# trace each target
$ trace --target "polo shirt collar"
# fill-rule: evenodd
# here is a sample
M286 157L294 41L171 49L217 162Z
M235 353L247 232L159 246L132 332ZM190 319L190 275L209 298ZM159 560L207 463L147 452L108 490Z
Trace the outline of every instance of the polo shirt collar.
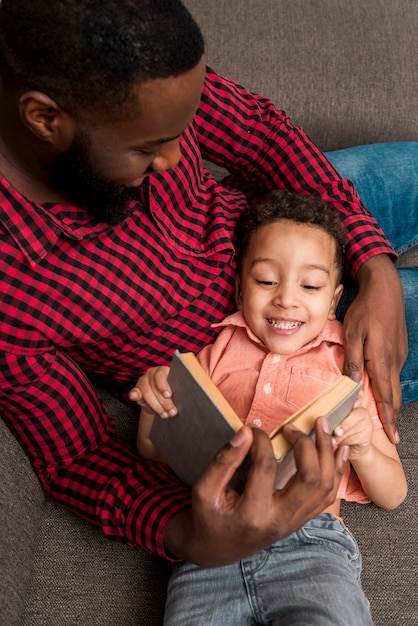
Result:
M319 346L321 343L326 342L343 345L341 329L341 323L336 320L328 320L319 335L306 345L301 348L297 353L301 353L307 350ZM239 310L228 316L222 321L213 325L213 327L220 327L233 326L245 329L250 340L264 347L264 345L260 340L247 325L241 310Z

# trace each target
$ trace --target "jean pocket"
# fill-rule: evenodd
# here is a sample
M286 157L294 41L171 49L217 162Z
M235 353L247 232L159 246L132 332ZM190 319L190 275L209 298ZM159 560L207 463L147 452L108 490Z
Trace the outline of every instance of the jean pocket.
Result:
M339 552L344 551L348 559L353 562L358 562L361 568L361 554L356 540L344 523L331 514L324 513L310 521L299 530L307 543L327 544L330 548Z

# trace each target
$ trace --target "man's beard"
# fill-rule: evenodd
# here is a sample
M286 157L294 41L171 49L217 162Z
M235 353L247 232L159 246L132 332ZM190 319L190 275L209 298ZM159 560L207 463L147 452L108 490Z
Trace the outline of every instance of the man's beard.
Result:
M56 158L51 167L51 178L54 185L57 189L64 192L79 206L85 209L100 221L116 224L122 221L127 215L129 203L138 197L138 191L134 188L126 188L110 182L102 178L91 161L88 138L79 132L68 150Z

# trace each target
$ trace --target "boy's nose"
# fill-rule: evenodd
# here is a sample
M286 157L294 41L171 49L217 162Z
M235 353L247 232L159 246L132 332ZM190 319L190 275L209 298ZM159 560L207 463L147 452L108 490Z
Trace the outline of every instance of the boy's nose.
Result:
M277 287L276 292L274 296L274 302L275 306L279 306L285 308L291 307L296 305L297 300L295 290L293 286L289 283L283 280Z

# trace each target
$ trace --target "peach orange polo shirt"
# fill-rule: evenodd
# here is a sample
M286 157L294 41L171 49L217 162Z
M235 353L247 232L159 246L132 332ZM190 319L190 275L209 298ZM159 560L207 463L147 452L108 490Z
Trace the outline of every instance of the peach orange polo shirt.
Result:
M248 327L241 312L237 311L223 320L218 326L224 327L214 343L204 347L198 355L199 361L243 422L261 428L267 433L271 432L292 414L334 382L342 373L344 359L342 325L337 321L328 321L323 330L315 339L292 355L284 355L271 353ZM340 484L337 497L362 503L371 502L363 491L354 471L349 466ZM374 429L382 428L368 376L365 372L363 381L362 404L368 411L372 419Z

